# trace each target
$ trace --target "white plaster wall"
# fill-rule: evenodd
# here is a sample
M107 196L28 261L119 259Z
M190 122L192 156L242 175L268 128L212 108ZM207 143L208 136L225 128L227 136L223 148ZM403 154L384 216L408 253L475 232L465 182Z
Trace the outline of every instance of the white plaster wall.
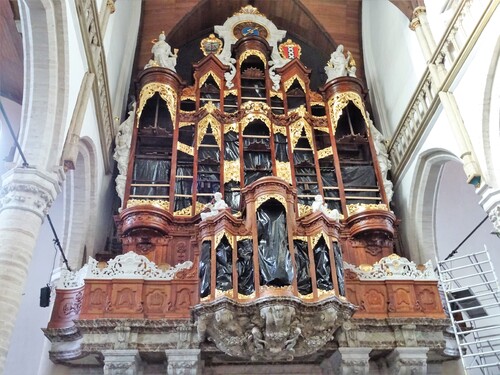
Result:
M375 114L384 135L389 138L395 130L400 120L424 70L425 64L415 33L409 27L409 21L393 4L386 0L364 0L362 4L362 32L364 64L371 101L375 108Z

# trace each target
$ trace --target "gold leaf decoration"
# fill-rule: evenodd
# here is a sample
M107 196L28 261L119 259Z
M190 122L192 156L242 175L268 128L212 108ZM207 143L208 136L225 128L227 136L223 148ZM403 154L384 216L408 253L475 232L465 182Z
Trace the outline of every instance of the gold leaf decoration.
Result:
M226 97L230 95L238 96L237 95L237 89L233 89L231 90L225 90L224 93L224 97Z
M192 206L189 206L174 212L173 215L176 216L191 216L192 208Z
M364 106L362 98L355 92L349 92L336 93L333 97L329 99L328 103L331 113L331 118L333 130L333 134L335 134L336 128L343 109L348 105L349 101L353 102L360 111L367 124L368 124L368 120Z
M207 132L209 124L211 125L212 133L220 149L221 146L220 123L213 115L209 114L203 118L198 124L198 132L197 137L196 148L198 149L203 139Z
M258 209L262 204L268 200L273 199L275 199L281 203L284 207L287 212L287 204L285 198L278 194L272 193L270 194L262 195L257 198L256 201L256 209Z
M237 236L237 241L240 241L250 239L251 241L252 237L251 235L246 235L244 236Z
M302 130L304 130L307 138L312 149L314 144L313 139L312 129L309 123L305 119L301 118L295 122L290 126L290 133L292 153L296 146L302 134Z
M347 205L347 208L348 216L350 216L358 212L361 212L367 210L380 210L389 211L389 210L386 204L371 204L358 203L354 204L351 204Z
M224 161L224 183L227 183L231 181L240 182L240 161L238 158L237 160L231 161Z
M286 162L276 161L276 167L277 177L281 178L290 184L292 184L291 168L290 163L291 162Z
M224 134L225 134L231 131L238 133L239 131L239 126L237 122L233 123L224 125Z
M285 93L291 87L296 79L303 90L305 94L306 92L306 85L302 79L297 75L295 75L290 78L284 83Z
M194 156L194 148L183 143L179 142L177 144L177 150L181 151L189 155Z
M144 199L129 199L127 202L127 208L128 208L141 205L149 205L157 207L168 211L169 209L169 202L165 200Z
M257 50L249 49L250 50L245 50L240 57L238 62L240 66L245 59L250 56L257 56L264 64L264 66L267 66L267 61L265 56L262 52Z
M195 202L195 215L197 215L203 211L205 209L206 205L206 204L199 202Z
M169 86L161 83L153 82L145 85L141 90L138 109L137 110L137 114L138 118L140 118L145 105L148 99L150 99L157 91L161 97L167 104L170 114L174 129L175 129L176 119L177 98L177 94L175 90Z
M312 213L312 207L308 205L304 205L299 203L298 206L298 213L299 217L302 217L307 215L311 213Z
M273 124L273 131L275 134L279 133L285 136L287 136L286 128L285 126L281 126Z
M218 77L217 77L215 73L211 71L209 71L201 77L199 83L199 87L200 87L205 83L209 76L213 76L212 77L220 90L221 84L221 79Z
M327 148L317 151L318 159L321 159L328 156L333 155L333 152L332 147L327 147Z

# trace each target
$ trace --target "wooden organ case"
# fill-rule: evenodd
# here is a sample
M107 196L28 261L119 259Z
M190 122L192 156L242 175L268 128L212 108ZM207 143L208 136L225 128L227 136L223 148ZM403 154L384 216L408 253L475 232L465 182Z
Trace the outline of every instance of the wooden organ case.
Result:
M108 318L168 319L194 321L191 347L209 347L208 340L226 355L259 361L288 361L324 350L332 350L332 341L341 346L354 346L347 331L357 324L359 330L369 329L373 319L403 319L386 330L405 325L404 319L434 318L439 323L444 317L438 291L428 265L419 267L394 253L398 221L390 208L373 138L373 124L365 107L366 92L359 78L345 75L330 79L318 93L310 89L310 72L300 60L300 46L289 40L278 48L276 40L268 37L274 30L254 26L244 35L246 25L233 27L233 44L210 35L209 42L220 44L194 66L194 84L188 87L172 69L152 65L140 73L137 80L137 101L122 208L116 219L125 258L107 266L114 268L110 277L101 277L104 271L87 272L80 310L77 315L62 317L54 313L48 328L64 328L76 317L82 332L92 332L85 322ZM112 277L132 263L141 268L139 279ZM379 350L389 350L394 341L387 340ZM216 192L223 205L214 210Z

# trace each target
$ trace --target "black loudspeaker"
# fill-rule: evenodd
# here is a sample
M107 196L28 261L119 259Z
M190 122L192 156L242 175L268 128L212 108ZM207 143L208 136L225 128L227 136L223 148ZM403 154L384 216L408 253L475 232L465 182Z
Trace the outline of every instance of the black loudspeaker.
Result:
M40 307L48 307L50 304L50 300L51 288L48 286L44 286L46 287L42 287L40 291Z

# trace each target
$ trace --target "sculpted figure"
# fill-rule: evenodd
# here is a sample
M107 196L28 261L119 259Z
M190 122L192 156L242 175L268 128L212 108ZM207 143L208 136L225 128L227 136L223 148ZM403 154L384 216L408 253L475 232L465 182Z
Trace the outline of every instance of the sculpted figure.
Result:
M370 119L369 129L373 140L377 158L379 165L380 170L383 180L384 186L388 201L391 201L393 193L393 185L391 181L387 177L388 171L391 169L392 165L388 155L386 142L383 135L377 130Z
M319 211L325 214L328 218L338 221L341 219L341 215L337 209L329 210L321 195L320 196L319 194L315 196L315 199L311 207L313 212L317 212Z
M343 76L350 76L355 77L356 68L355 63L350 51L347 52L347 56L344 55L344 47L341 43L337 48L331 55L326 67L325 66L325 71L327 75L327 82L335 78Z
M234 64L236 63L236 59L232 58L228 58L230 59L226 59L225 64L230 66L230 71L224 73L224 77L226 82L226 87L229 89L233 88L234 86L233 80L236 74L236 68Z
M177 50L174 50L174 53L172 53L170 45L165 41L165 35L163 31L159 36L159 39L154 44L151 51L155 57L146 64L145 69L154 66L158 66L170 69L175 71L175 68L177 60Z
M209 217L215 216L220 212L218 211L228 208L228 206L224 200L222 199L222 195L219 191L214 194L214 202L212 203L208 203L205 207L211 210L208 212L204 212L200 214L201 218L202 221Z

